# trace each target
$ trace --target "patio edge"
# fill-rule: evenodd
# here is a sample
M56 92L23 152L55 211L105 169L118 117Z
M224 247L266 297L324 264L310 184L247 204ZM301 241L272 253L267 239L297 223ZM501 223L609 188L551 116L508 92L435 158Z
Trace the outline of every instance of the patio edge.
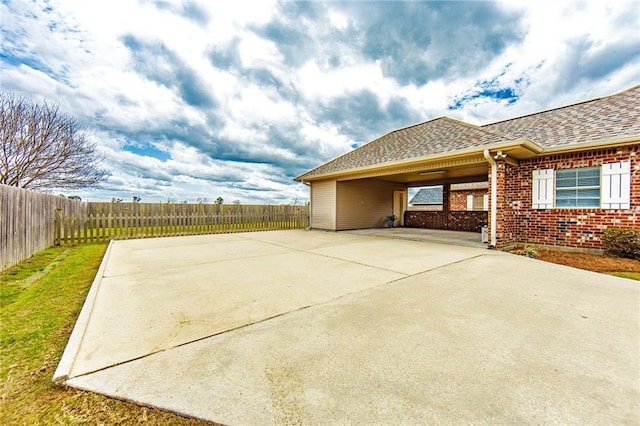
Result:
M65 381L69 378L87 328L94 306L107 263L115 240L111 240L107 248L88 292L82 308L76 320L74 327L52 378L53 384L63 385Z

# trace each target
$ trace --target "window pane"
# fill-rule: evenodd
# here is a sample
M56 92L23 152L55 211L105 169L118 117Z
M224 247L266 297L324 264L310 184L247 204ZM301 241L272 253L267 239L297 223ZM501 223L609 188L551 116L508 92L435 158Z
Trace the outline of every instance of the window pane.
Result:
M588 168L572 169L558 170L556 173L556 188L563 188L587 186L600 186L600 171L598 167L595 168Z
M576 184L576 180L574 179L557 179L556 182L556 187L559 188L565 188L569 187L572 188L577 186Z
M599 168L587 168L585 169L577 169L578 175L578 182L577 186L600 186L600 172Z
M599 199L600 194L600 190L598 189L583 189L581 190L577 190L577 196L578 198L582 198Z
M484 208L484 198L482 194L474 194L473 197L473 210L476 211L482 211Z
M558 190L556 193L556 199L560 200L563 199L576 199L577 197L577 190Z
M577 207L599 207L600 203L599 198L597 199L580 199L576 200L577 202Z
M558 188L569 187L573 187L577 186L576 183L577 178L575 169L569 169L567 170L558 170L556 173L556 185Z
M590 168L583 168L559 170L556 171L556 207L562 207L566 208L575 207L579 207L583 208L590 207L599 207L600 203L600 167L592 167Z
M556 207L575 207L576 204L576 200L574 199L556 199Z
M600 171L598 167L594 167L596 168L585 168L575 169L577 173L578 177L598 177L598 179L600 175Z

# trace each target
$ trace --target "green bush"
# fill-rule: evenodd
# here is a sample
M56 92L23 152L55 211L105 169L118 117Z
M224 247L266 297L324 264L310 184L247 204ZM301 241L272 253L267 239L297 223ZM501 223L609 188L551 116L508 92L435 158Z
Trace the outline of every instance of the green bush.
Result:
M606 252L614 256L635 259L640 259L640 230L632 229L627 229L609 228L604 231L603 240L603 245Z

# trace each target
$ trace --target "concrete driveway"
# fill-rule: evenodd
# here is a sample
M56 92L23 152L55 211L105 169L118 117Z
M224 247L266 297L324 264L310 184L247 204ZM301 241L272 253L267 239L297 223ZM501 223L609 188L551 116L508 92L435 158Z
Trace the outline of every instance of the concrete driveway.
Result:
M502 424L640 424L640 388L639 283L483 249L349 234L299 230L121 241L111 242L54 378L59 383L225 424Z

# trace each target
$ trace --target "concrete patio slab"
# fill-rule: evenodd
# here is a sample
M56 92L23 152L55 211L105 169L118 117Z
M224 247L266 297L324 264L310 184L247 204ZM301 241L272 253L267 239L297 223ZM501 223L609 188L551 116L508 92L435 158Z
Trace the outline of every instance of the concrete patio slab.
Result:
M272 424L575 423L637 424L640 420L639 287L637 282L569 268L488 250L342 234L304 231L281 231L232 235L112 242L56 375L68 385L226 424ZM182 268L177 261L186 252L194 252Z

